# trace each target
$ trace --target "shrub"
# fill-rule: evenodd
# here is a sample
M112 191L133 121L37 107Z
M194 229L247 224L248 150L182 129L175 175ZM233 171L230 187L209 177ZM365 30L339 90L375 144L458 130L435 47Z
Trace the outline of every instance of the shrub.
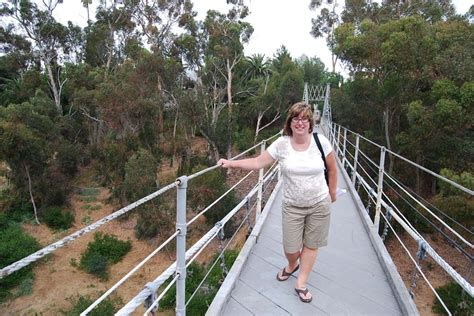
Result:
M42 212L42 218L48 227L55 230L67 229L71 227L74 220L74 215L69 211L63 211L58 207L49 207Z
M103 316L114 315L118 311L120 306L123 304L120 298L115 297L113 298L107 298L93 309L88 315L95 316ZM67 300L74 306L69 310L62 310L61 313L66 316L79 316L81 312L88 308L95 300L87 296L77 296L75 297L69 297Z
M241 152L253 146L254 144L254 137L255 131L247 127L246 127L241 130L241 131L234 133L235 144L240 152ZM252 155L252 153L249 154Z
M119 262L131 249L131 240L125 241L118 240L116 236L99 233L94 234L94 241L89 243L85 252L81 254L81 257L79 267L85 271L106 280L108 276L107 269L108 264L113 264Z
M470 297L469 294L465 293L461 286L456 283L452 282L448 284L440 287L436 289L439 295L449 310L453 315L474 315L474 298ZM439 301L435 298L434 304L432 308L433 312L440 314L446 314L445 310Z
M192 185L188 186L189 194L189 205L193 205L197 208L203 208L209 205L225 192L229 189L225 186L225 175L223 170L218 170L206 173L195 179ZM214 224L225 216L236 204L236 199L234 191L231 191L221 200L208 211L204 214L207 220L210 224ZM203 169L201 165L193 169L193 173Z
M150 239L158 235L162 231L166 232L170 230L175 224L173 213L169 211L171 207L167 204L162 204L156 205L153 201L151 204L142 206L138 213L138 217L137 222L135 226L135 236L139 239Z
M186 311L187 315L204 315L217 292L220 286L222 277L222 270L219 264L216 264L204 283L201 286L187 306ZM186 285L186 298L190 298L204 277L207 272L206 270L209 269L217 257L217 255L206 269L201 265L193 262L187 269ZM176 288L174 285L165 295L160 302L160 309L164 310L174 308L176 303ZM238 252L233 250L229 250L224 252L225 263L228 269L230 269L238 254ZM164 286L170 282L171 278L163 285Z
M4 267L23 258L39 249L39 245L35 238L23 232L20 226L16 224L12 224L0 230L0 267ZM0 302L4 301L12 295L11 290L18 285L24 285L19 290L17 294L20 295L25 294L22 288L26 288L27 282L32 282L33 276L32 265L29 265L0 280Z
M125 177L123 185L123 193L128 201L135 201L155 191L157 187L157 177L156 179L157 164L152 154L145 149L140 149L138 152L132 155L125 165Z

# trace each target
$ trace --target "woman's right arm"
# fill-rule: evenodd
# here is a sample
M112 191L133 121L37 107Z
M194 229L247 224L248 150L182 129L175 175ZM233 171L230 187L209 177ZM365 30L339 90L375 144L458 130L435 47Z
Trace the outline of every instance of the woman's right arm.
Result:
M248 170L255 170L260 169L266 167L270 165L275 161L268 152L266 149L263 153L256 157L252 158L237 160L233 160L221 159L216 163L224 168L236 168Z

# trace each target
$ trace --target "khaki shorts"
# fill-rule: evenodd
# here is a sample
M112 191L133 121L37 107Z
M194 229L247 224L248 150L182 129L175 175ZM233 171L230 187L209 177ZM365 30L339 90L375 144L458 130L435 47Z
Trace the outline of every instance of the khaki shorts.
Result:
M303 245L309 248L314 249L322 247L327 245L327 241L330 221L330 208L331 200L329 194L328 197L311 207L298 207L287 204L283 201L282 212L283 245L285 253L295 253L300 251Z

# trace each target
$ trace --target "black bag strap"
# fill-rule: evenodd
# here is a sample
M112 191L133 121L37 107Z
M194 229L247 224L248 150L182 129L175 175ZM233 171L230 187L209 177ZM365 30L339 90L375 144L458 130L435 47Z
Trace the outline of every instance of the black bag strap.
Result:
M324 169L325 167L324 173L326 181L326 182L329 186L328 172L326 171L328 170L326 161L326 157L319 139L317 132L314 132L313 135L314 139L319 150L321 154L322 159L324 164Z

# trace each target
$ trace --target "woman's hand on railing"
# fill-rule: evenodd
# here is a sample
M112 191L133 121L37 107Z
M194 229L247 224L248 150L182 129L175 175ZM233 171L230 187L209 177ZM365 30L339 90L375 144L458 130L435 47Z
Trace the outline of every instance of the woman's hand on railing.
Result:
M219 162L218 160L217 165L219 165L224 168L232 168L233 166L233 161L231 160L223 159L219 159Z

